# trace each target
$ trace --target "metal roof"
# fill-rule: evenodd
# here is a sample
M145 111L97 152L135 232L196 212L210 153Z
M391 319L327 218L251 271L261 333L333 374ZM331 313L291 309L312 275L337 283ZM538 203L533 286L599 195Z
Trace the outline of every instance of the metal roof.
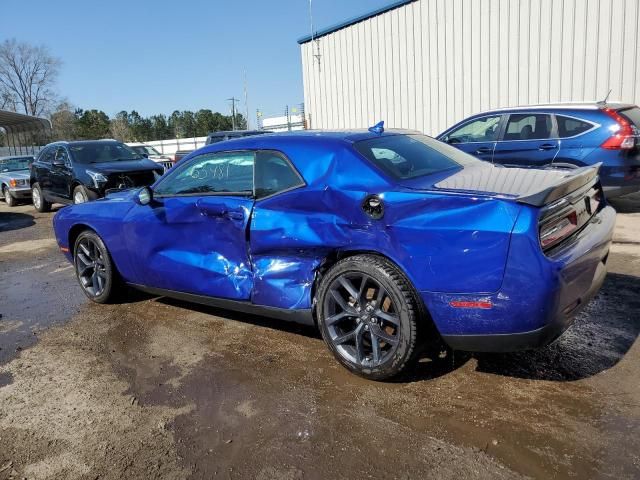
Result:
M312 35L307 35L298 39L298 44L302 44L334 32L367 19L416 1L417 0L397 0L390 4L382 7L375 10L346 20L324 29L317 31Z
M0 110L0 128L3 128L8 131L20 131L22 132L35 129L51 130L51 125L50 121L44 118L37 117L4 110Z

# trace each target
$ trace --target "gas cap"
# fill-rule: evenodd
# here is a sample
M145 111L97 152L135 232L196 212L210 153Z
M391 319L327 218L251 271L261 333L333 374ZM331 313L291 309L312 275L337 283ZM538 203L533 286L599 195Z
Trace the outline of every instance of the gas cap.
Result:
M366 196L362 204L362 208L365 213L371 218L375 220L381 219L384 214L384 205L382 199L377 195L374 194Z

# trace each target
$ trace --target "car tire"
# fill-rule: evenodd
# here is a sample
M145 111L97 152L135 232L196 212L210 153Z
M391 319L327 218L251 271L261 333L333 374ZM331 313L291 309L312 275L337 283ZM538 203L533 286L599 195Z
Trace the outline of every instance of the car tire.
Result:
M357 255L340 261L327 271L321 279L318 289L316 309L318 323L323 339L338 361L352 372L372 380L387 380L405 373L416 362L419 352L417 346L421 320L426 320L422 304L409 281L397 267L383 257L372 255Z
M6 204L10 207L14 207L17 203L16 199L11 195L9 188L5 187L3 189L3 194Z
M85 203L94 200L98 198L96 194L88 189L82 185L77 185L73 190L72 195L72 199L74 204Z
M124 291L124 284L102 239L93 230L85 230L79 234L75 242L73 252L73 263L77 279L85 295L94 302L102 304L116 302Z
M45 200L42 190L39 183L34 183L32 187L32 202L36 210L42 213L51 211L51 203Z

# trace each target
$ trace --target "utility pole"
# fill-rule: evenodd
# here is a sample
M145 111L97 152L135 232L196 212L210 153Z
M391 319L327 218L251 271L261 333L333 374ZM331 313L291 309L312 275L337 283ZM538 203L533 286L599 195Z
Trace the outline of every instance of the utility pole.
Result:
M232 123L232 130L236 131L236 102L239 102L239 99L234 98L236 97L232 97L228 99L227 100L231 102Z
M249 113L248 98L247 79L246 68L244 71L244 93L245 111L245 115L246 129L248 130L250 129L249 124Z

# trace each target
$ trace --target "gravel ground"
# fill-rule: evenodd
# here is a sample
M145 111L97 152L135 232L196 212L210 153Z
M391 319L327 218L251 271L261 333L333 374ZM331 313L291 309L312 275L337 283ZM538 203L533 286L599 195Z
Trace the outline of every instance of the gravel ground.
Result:
M0 205L0 478L255 478L259 479L346 478L640 478L640 297L640 199L615 204L621 213L609 265L610 273L599 296L580 315L575 324L557 343L536 352L476 356L443 350L439 356L423 359L409 381L390 384L370 382L350 374L335 363L315 329L133 293L121 305L90 305L77 286L73 271L56 248L51 227L51 214L38 214L29 206L10 208Z

